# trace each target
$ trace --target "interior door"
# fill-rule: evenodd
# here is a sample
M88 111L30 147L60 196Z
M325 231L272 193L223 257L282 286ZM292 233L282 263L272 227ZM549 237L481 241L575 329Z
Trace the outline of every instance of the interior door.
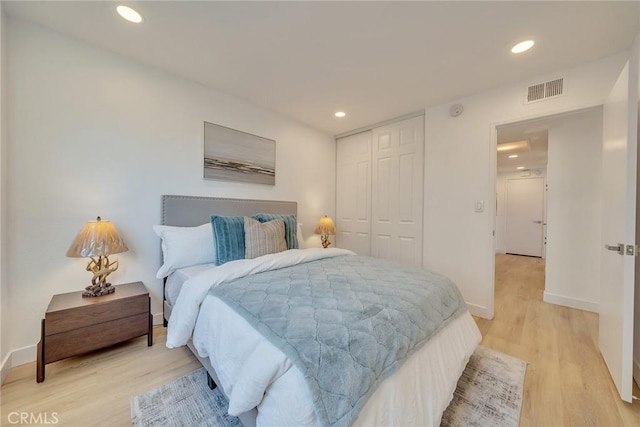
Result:
M638 68L637 49L634 48L631 58L618 79L604 105L603 114L603 155L602 184L603 216L602 233L601 280L599 330L599 346L604 359L622 399L628 402L632 400L633 341L635 258L630 252L635 252L636 196L638 85Z
M513 254L542 257L543 253L544 217L544 178L513 179L508 179L506 189L507 208L506 217L506 252Z

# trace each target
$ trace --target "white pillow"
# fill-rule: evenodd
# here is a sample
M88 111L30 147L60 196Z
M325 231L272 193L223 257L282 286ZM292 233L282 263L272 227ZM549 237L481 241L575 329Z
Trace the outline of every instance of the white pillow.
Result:
M302 231L302 224L298 222L297 225L297 234L298 248L300 249L304 249L305 247L305 243Z
M212 263L215 261L215 252L214 235L211 223L207 223L200 226L194 227L181 227L158 225L153 225L154 231L162 240L163 264L158 271L156 277L160 279L166 277L177 269L193 265Z

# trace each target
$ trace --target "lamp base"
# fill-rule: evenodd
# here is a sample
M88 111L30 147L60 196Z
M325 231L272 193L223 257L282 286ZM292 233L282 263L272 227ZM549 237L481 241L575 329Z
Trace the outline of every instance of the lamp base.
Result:
M87 286L82 294L83 297L96 297L111 294L115 292L115 287L108 283L103 286L99 284Z
M88 271L93 272L92 284L86 287L82 295L84 297L96 297L110 294L115 292L115 288L111 284L106 281L108 275L118 269L119 264L118 260L114 261L110 263L107 255L104 256L91 257L86 269Z
M331 243L328 235L321 235L321 241L322 247L326 249L327 247L331 245Z

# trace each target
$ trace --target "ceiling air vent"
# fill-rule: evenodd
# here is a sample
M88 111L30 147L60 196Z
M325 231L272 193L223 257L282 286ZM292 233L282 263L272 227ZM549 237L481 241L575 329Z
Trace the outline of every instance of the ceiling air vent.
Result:
M530 86L528 88L527 102L531 102L544 99L545 97L545 83L541 83L536 85Z
M540 101L551 98L563 95L564 85L564 78L554 80L543 83L536 84L528 87L528 89L525 103L530 103Z

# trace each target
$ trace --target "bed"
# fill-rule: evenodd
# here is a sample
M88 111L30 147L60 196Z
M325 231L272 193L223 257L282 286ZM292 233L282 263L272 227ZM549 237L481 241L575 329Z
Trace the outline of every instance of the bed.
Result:
M293 276L301 274L300 269L309 277L314 276L325 263L335 281L334 269L353 270L353 262L361 263L360 270L375 269L368 260L339 249L326 250L320 249L297 250L293 249L281 254L266 255L247 262L247 273L236 273L236 267L225 269L203 261L171 272L165 282L164 317L169 322L168 347L182 345L174 337L182 327L183 318L192 318L193 325L180 334L191 336L186 344L206 368L212 380L230 400L230 414L238 415L245 426L264 425L438 425L443 411L450 401L458 379L481 338L475 323L466 309L436 328L428 340L407 354L406 359L385 369L386 374L353 404L360 412L332 418L317 409L319 396L326 391L322 385L320 392L309 383L307 370L287 347L277 348L278 338L257 330L263 325L253 323L252 316L240 316L241 309L232 300L240 281L257 281L272 276L271 280L280 281L278 274L284 271ZM296 202L245 200L182 196L162 196L162 225L194 229L209 222L211 215L236 216L249 216L260 213L291 215L297 213ZM228 278L237 280L208 288L210 282L221 275L221 271L229 271ZM204 294L190 303L185 303L195 291ZM181 310L172 321L173 310ZM229 288L228 294L223 297L224 288ZM323 382L321 373L315 381ZM343 396L338 403L350 398ZM421 327L413 331L421 334Z

